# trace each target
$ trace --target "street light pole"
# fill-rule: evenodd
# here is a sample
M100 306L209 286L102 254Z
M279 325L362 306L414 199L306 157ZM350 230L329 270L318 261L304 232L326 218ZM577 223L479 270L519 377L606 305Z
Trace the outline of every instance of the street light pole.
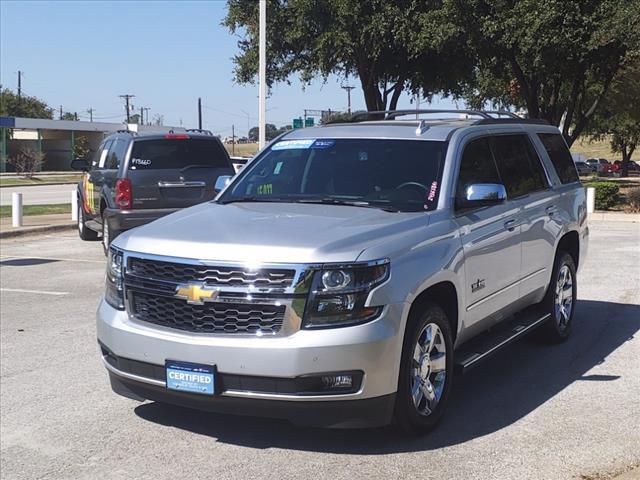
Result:
M266 47L266 0L259 0L259 148L261 149L265 146L266 132Z

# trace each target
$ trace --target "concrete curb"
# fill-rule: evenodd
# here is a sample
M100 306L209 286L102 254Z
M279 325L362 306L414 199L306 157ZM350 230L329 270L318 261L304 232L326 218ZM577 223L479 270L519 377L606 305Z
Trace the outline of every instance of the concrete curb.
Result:
M7 230L0 231L0 239L14 238L33 235L39 235L68 230L76 228L76 224L74 221L73 223L56 225L51 225L32 227L21 227L21 229L5 231Z
M50 183L36 184L14 185L0 185L0 189L5 188L17 188L28 187L26 188L33 187L49 186L62 185L77 185L79 181L77 182L62 182Z

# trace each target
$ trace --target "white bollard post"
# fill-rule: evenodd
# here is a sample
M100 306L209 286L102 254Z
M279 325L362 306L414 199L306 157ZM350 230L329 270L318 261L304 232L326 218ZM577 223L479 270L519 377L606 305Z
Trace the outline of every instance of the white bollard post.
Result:
M589 187L585 190L587 190L587 214L594 213L595 209L595 188L593 187Z
M22 197L22 193L12 193L12 227L19 227L23 225L23 220Z
M78 219L78 205L76 191L74 190L70 192L71 194L71 217L72 221L77 221Z

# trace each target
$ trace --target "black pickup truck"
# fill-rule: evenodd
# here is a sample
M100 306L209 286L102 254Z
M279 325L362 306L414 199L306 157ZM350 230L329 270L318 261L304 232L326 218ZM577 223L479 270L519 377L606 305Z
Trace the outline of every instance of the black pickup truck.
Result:
M232 176L235 172L229 156L219 139L205 131L187 131L183 133L136 133L128 131L122 131L106 137L91 159L75 159L71 164L72 168L86 172L77 188L78 210L78 231L82 240L97 240L100 233L106 253L111 241L123 231L149 222L180 209L213 199L216 194L215 183L219 176Z

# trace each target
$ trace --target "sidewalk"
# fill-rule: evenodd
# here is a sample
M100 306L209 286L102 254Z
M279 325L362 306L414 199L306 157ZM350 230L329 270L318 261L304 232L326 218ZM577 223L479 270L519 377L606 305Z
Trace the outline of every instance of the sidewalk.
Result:
M588 221L612 221L629 222L640 223L640 213L608 212L610 211L596 211L596 212L588 214Z
M23 217L23 227L11 227L12 220L11 217L6 217L0 218L0 239L16 237L33 234L45 234L61 230L71 229L76 227L76 223L71 220L71 215L69 213L65 214L37 215Z

